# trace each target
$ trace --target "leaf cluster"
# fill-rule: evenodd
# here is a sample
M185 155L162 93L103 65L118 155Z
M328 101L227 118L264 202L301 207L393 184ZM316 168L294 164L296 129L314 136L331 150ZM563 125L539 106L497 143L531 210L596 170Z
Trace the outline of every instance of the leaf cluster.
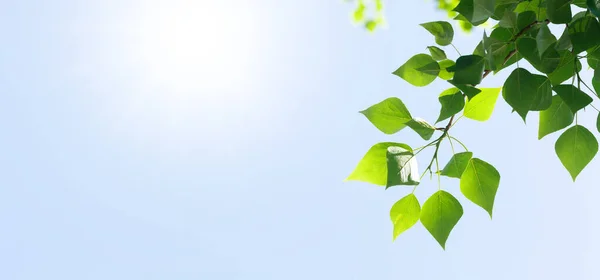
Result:
M463 209L459 201L450 193L441 188L440 175L458 179L462 195L492 216L496 193L500 184L500 173L493 165L477 157L459 140L451 135L451 129L462 118L483 122L490 119L500 96L525 123L531 114L539 114L538 139L560 132L555 144L555 154L574 181L598 153L598 142L592 131L577 121L577 115L589 108L599 111L591 104L600 92L600 0L458 0L451 3L454 20L476 27L485 24L492 27L489 35L485 30L479 43L472 52L462 55L459 51L457 59L451 59L444 49L452 45L455 33L451 23L444 21L434 21L421 24L425 31L432 35L432 45L425 47L427 51L411 57L392 73L414 86L425 87L437 80L449 83L449 88L440 93L438 100L440 108L439 116L433 124L414 116L400 98L391 97L360 112L379 130L386 134L395 134L407 128L415 132L425 141L434 140L414 149L409 144L389 142L374 144L348 178L387 187L412 186L412 192L393 205L390 215L394 228L393 239L420 221L444 249L449 235L462 216ZM426 173L438 176L438 190L421 205L414 193ZM495 74L507 68L510 73L502 85L495 87L484 87L480 85L488 75ZM449 141L453 155L440 170L438 153L443 141ZM425 149L433 149L433 155L423 172L419 174L418 155ZM579 75L586 63L594 73L590 86ZM455 153L454 143L460 144L465 151ZM600 131L600 113L597 119L596 130ZM530 70L523 68L522 63L531 65Z

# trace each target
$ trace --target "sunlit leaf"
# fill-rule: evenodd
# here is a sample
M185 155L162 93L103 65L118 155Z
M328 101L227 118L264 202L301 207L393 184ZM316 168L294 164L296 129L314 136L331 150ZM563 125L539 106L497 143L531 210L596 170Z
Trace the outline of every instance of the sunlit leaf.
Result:
M500 181L500 174L492 165L478 158L472 158L468 163L466 168L462 174L460 181L460 188L462 193L467 198L487 211L492 218L493 208L495 197Z
M568 171L574 181L580 173L594 157L598 151L598 142L592 133L586 128L580 125L575 125L564 132L557 140L555 146L555 150L562 164Z
M390 211L390 217L394 227L393 234L393 240L395 240L399 235L413 226L419 221L420 217L421 207L418 200L414 194L409 194L398 201L393 205Z
M435 131L435 127L434 127L426 121L422 119L418 118L413 118L413 119L407 122L406 125L416 132L425 140L429 140L432 136Z
M444 249L449 235L462 216L463 214L463 209L460 203L456 198L446 191L440 190L432 195L423 205L420 218L421 222L424 226L443 248Z
M547 109L540 112L539 120L538 139L541 139L545 136L549 134L560 130L568 126L573 123L574 119L574 115L570 108L566 105L560 96L556 95L552 97L552 102L551 106Z
M439 72L439 66L435 60L429 55L425 54L417 54L409 59L409 60L395 71L393 73L413 85L420 87L425 86L429 84L434 81L437 76ZM436 70L436 65L437 67L437 73Z
M435 22L430 22L419 24L423 27L433 35L437 44L443 46L449 45L452 43L454 32L451 24L445 21L433 21Z
M387 148L386 158L387 156L387 178L386 189L393 186L404 185L418 185L420 181L420 177L418 171L418 167L417 160L411 150L398 146L391 146Z
M402 148L409 151L413 151L411 147L402 143L385 142L379 143L371 147L358 164L352 173L345 180L360 181L382 186L386 186L388 178L388 169L387 156L388 148L393 146Z
M500 88L480 88L481 92L469 100L466 104L464 110L464 116L471 119L479 121L485 121L489 119L493 113L496 102L500 93Z
M473 155L473 152L463 152L461 153L457 153L453 155L453 156L444 168L441 173L441 175L454 178L458 178L460 179L468 165Z
M441 79L448 80L452 79L454 75L454 73L453 72L449 72L448 73L447 68L451 67L455 65L454 61L447 59L445 60L439 61L440 71L438 75Z
M447 59L446 53L441 49L437 47L433 46L429 46L427 47L430 52L433 59L438 61Z
M412 121L412 116L404 104L399 98L391 97L360 112L362 114L377 128L384 133L389 134L393 134L399 131L405 127L407 122Z

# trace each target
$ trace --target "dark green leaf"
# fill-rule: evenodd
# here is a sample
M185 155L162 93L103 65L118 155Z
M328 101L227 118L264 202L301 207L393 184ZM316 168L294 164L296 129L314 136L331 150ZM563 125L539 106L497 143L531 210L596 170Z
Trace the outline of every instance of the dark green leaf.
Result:
M577 54L588 49L600 44L600 25L596 19L591 17L584 17L577 20L569 25L569 35L571 39L573 46L573 50L575 54Z
M422 208L420 220L423 225L445 250L445 245L449 235L462 216L463 214L463 209L460 203L456 198L446 191L440 190L427 199Z
M587 3L587 7L596 17L600 17L600 1L596 0L587 0L586 3Z
M599 113L597 118L596 125L597 131L600 132L600 113Z
M465 104L465 99L461 92L456 88L450 88L441 93L439 97L439 102L441 103L441 107L440 114L436 122L436 123L444 120L449 118L453 115L458 113L464 108Z
M491 116L493 112L497 99L500 93L500 88L482 88L480 93L473 97L469 99L465 106L464 111L464 116L471 119L479 121L484 121L488 120Z
M507 13L514 14L515 14L513 11L516 7L520 0L496 0L494 12L494 16L490 16L494 19L499 20L505 18Z
M388 173L387 162L387 152L388 148L393 146L400 147L409 151L413 151L411 147L403 143L383 142L384 143L379 143L371 147L358 164L352 173L348 177L346 180L360 181L383 186L387 184Z
M517 68L508 77L503 87L503 96L506 101L524 120L528 111L537 111L546 109L550 106L552 93L549 80L544 76L531 74L530 72L522 68Z
M476 55L466 55L458 58L455 65L447 70L454 72L454 76L453 80L455 83L462 84L476 85L481 82L484 69L484 61L483 57Z
M495 0L461 0L454 10L465 18L472 24L476 26L481 24L485 22L490 16L494 15L495 5Z
M407 127L408 126L416 132L425 140L429 140L432 136L435 131L435 128L424 120L418 118L414 118L406 123Z
M472 152L464 152L458 153L453 155L453 156L444 168L441 173L441 175L454 178L458 178L460 179L468 164L472 157Z
M453 29L450 23L443 21L433 21L435 22L430 22L419 24L423 27L433 35L434 35L436 43L439 45L444 46L451 44L453 39L454 33Z
M561 24L570 23L572 16L570 4L571 0L547 0L547 14L548 18L552 23L557 24Z
M547 19L547 17L546 0L523 0L525 1L520 1L520 4L516 7L514 11L519 14L524 14L524 12L529 11L534 13L534 19L536 19L540 21ZM519 30L522 29L521 27Z
M581 64L570 51L567 50L559 52L560 56L560 61L558 67L551 73L547 75L550 80L552 85L558 85L567 80L575 75L575 66L577 66L577 72L581 71Z
M440 61L441 60L445 60L447 57L445 52L441 49L437 47L433 46L429 46L427 47L430 52L433 59L436 60Z
M561 98L564 102L571 110L574 113L585 107L590 104L594 100L590 96L580 90L576 87L572 85L558 85L553 87L553 89Z
M470 99L472 98L481 92L481 90L474 87L470 85L465 84L461 84L457 83L453 80L449 80L448 82L456 87L460 90Z
M538 139L541 139L545 136L552 133L560 130L572 124L574 119L574 115L570 108L563 101L560 96L556 95L552 97L552 102L551 106L547 109L540 112L539 120Z
M591 49L587 51L587 59L588 65L592 68L596 69L600 68L600 46L596 46L596 47Z
M478 158L472 158L469 162L460 179L460 188L462 193L467 198L487 211L492 218L493 207L495 197L500 181L500 174L492 165Z
M551 46L557 42L557 38L553 35L547 25L548 24L543 24L540 28L540 29L536 37L536 41L538 50L538 54L541 58L545 51L549 49L547 48L553 47ZM557 56L559 56L557 52L553 51L555 52Z
M511 11L506 11L498 23L500 27L508 28L514 32L516 32L515 31L517 27L517 15L515 12Z
M517 20L517 30L522 30L526 27L537 21L536 14L534 11L523 11L525 12L518 13Z
M399 235L413 226L419 221L420 217L421 207L418 200L414 194L409 194L398 201L393 205L390 211L390 217L394 226L393 235L393 240L395 240Z
M555 146L555 150L561 162L568 171L574 181L580 173L594 157L598 151L598 142L592 133L584 127L580 125L576 125L565 131L557 140Z
M398 146L391 146L387 148L386 158L387 156L387 178L386 189L393 186L404 185L418 185L420 180L417 161L411 150Z
M448 80L452 79L454 75L454 73L452 72L448 72L446 69L455 65L454 61L447 59L445 60L443 60L438 63L440 67L440 71L438 75L441 79Z
M360 112L362 114L377 128L384 133L389 134L393 134L399 131L405 127L407 122L412 121L412 116L404 104L399 98L391 97Z
M522 56L533 66L539 71L543 73L550 73L556 70L560 63L560 54L553 48L548 48L541 56L538 52L538 48L535 39L528 37L522 37L517 40L517 49Z
M415 86L421 87L429 84L434 81L437 76L439 72L439 66L435 60L429 55L425 54L417 54L409 59L409 60L395 71L394 70L393 74L398 76ZM436 70L436 65L437 67L437 73Z
M569 36L568 29L569 28L565 28L561 36L558 40L556 45L555 48L557 51L568 50L569 50L572 48L572 44Z

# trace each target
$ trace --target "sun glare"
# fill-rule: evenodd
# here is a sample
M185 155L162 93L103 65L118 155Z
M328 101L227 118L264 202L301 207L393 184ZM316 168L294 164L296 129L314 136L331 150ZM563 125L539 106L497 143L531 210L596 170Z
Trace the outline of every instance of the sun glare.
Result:
M249 60L252 52L254 37L249 10L243 3L232 3L228 1L188 0L173 0L169 1L150 1L146 2L141 22L138 28L140 36L136 53L141 57L144 70L154 82L169 86L171 88L184 91L203 88L203 94L210 94L208 89L226 89L237 83L243 82L238 79L247 79L250 72Z

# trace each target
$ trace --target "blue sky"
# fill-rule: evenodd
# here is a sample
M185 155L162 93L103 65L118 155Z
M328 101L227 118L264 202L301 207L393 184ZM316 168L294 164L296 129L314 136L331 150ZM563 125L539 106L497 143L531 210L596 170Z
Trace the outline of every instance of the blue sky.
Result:
M598 160L591 163L574 184L554 154L555 135L537 141L537 116L532 113L526 127L501 99L487 124L462 119L454 133L479 157L495 165L502 175L493 220L459 194L458 181L442 180L443 188L458 196L466 211L452 234L444 251L419 223L392 243L388 208L411 190L400 187L388 190L367 184L343 181L370 146L381 141L398 141L420 147L422 140L408 130L389 137L380 133L356 112L393 95L401 98L415 115L433 121L438 116L437 95L449 86L440 80L426 88L415 88L390 73L414 54L424 51L434 40L417 24L446 18L427 1L414 1L410 10L396 2L387 5L388 28L371 35L349 23L350 6L338 1L204 1L123 1L2 1L0 12L0 94L0 226L0 279L531 279L600 279L596 266L599 258L597 189ZM465 54L473 49L482 31L469 34L457 33L456 46ZM422 201L437 190L436 181L424 181L415 192ZM485 79L484 87L499 87L508 72ZM596 115L589 111L579 116L579 122L594 128Z

